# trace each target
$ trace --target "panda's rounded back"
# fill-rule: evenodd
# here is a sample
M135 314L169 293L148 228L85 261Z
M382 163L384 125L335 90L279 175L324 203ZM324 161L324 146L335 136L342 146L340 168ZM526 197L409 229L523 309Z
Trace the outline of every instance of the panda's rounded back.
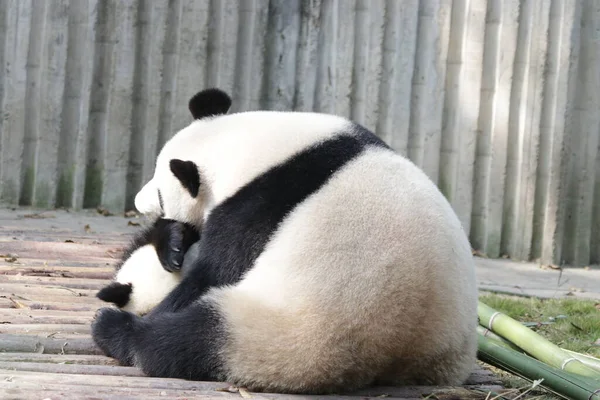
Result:
M286 217L252 268L236 286L213 290L209 296L219 305L229 324L229 344L224 357L232 375L237 377L262 375L265 383L272 382L278 371L285 368L291 382L295 375L299 382L314 374L314 381L325 380L322 370L352 368L366 374L363 378L369 380L368 371L383 379L389 376L407 382L430 376L432 382L460 383L470 373L475 357L476 344L475 339L477 292L473 260L466 235L448 202L424 173L408 160L386 149L372 147L335 173L327 183ZM419 370L418 365L407 362L397 364L397 360L435 359L440 369ZM264 320L265 324L254 324L255 320Z

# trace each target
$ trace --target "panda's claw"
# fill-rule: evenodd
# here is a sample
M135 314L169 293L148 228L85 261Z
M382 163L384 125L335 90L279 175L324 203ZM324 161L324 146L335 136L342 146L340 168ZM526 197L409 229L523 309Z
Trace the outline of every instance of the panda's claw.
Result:
M162 260L161 261L164 269L169 272L176 272L180 270L183 262L184 255L181 253L175 253L173 252L166 255L166 259Z
M180 253L176 253L171 256L171 258L170 263L169 263L172 270L171 272L180 270L183 261L184 255Z

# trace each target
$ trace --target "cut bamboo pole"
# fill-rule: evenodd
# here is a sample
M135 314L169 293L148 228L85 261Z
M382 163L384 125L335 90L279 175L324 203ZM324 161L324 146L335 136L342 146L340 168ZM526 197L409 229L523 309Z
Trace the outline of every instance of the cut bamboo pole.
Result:
M583 363L596 370L600 373L600 359L584 354L583 354L565 349L565 351Z
M478 309L480 324L486 327L512 343L539 360L546 363L551 366L573 373L595 379L600 383L600 373L586 365L537 333L510 317L502 313L497 311L481 302L479 302Z
M479 325L477 328L477 332L481 334L485 337L504 347L506 347L516 351L523 352L523 350L516 346L512 343L491 331L483 326ZM594 357L576 352L566 349L561 349L568 353L573 357L577 359L588 366L594 369L600 373L600 360Z
M478 333L489 339L493 341L497 344L502 346L513 350L522 352L522 349L521 349L512 343L485 327L479 324L476 329Z
M496 367L507 371L522 377L530 381L543 379L541 386L563 397L573 400L600 400L600 384L595 380L581 376L567 373L559 369L543 363L527 355L508 348L498 344L493 340L485 337L480 333L478 333L478 356L480 360Z

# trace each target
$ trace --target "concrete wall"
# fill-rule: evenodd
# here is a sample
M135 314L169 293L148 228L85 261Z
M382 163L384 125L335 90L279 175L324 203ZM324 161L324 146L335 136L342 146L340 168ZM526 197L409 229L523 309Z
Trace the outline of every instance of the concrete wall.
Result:
M474 247L494 258L504 254L517 259L539 259L546 263L584 265L600 261L600 2L591 0L125 0L0 0L0 200L5 203L51 207L105 207L116 212L132 208L134 195L151 174L156 153L167 138L190 121L186 101L198 89L216 85L234 94L234 110L269 109L317 110L348 116L372 129L399 152L410 157L440 185L469 232Z

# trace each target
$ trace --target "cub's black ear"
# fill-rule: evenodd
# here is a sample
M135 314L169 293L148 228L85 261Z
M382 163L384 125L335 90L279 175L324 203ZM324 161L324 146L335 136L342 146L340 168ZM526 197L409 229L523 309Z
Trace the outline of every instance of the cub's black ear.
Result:
M178 159L171 159L170 162L170 170L186 189L188 190L192 197L196 197L198 195L200 186L200 178L198 168L194 162L190 161L185 161Z
M99 291L96 296L103 301L112 303L121 308L125 306L129 302L132 290L132 284L124 284L117 282L113 282L108 285Z
M232 101L229 95L220 89L213 88L211 89L207 89L199 92L190 99L188 106L192 115L196 120L217 115L226 114L230 107L231 107Z

